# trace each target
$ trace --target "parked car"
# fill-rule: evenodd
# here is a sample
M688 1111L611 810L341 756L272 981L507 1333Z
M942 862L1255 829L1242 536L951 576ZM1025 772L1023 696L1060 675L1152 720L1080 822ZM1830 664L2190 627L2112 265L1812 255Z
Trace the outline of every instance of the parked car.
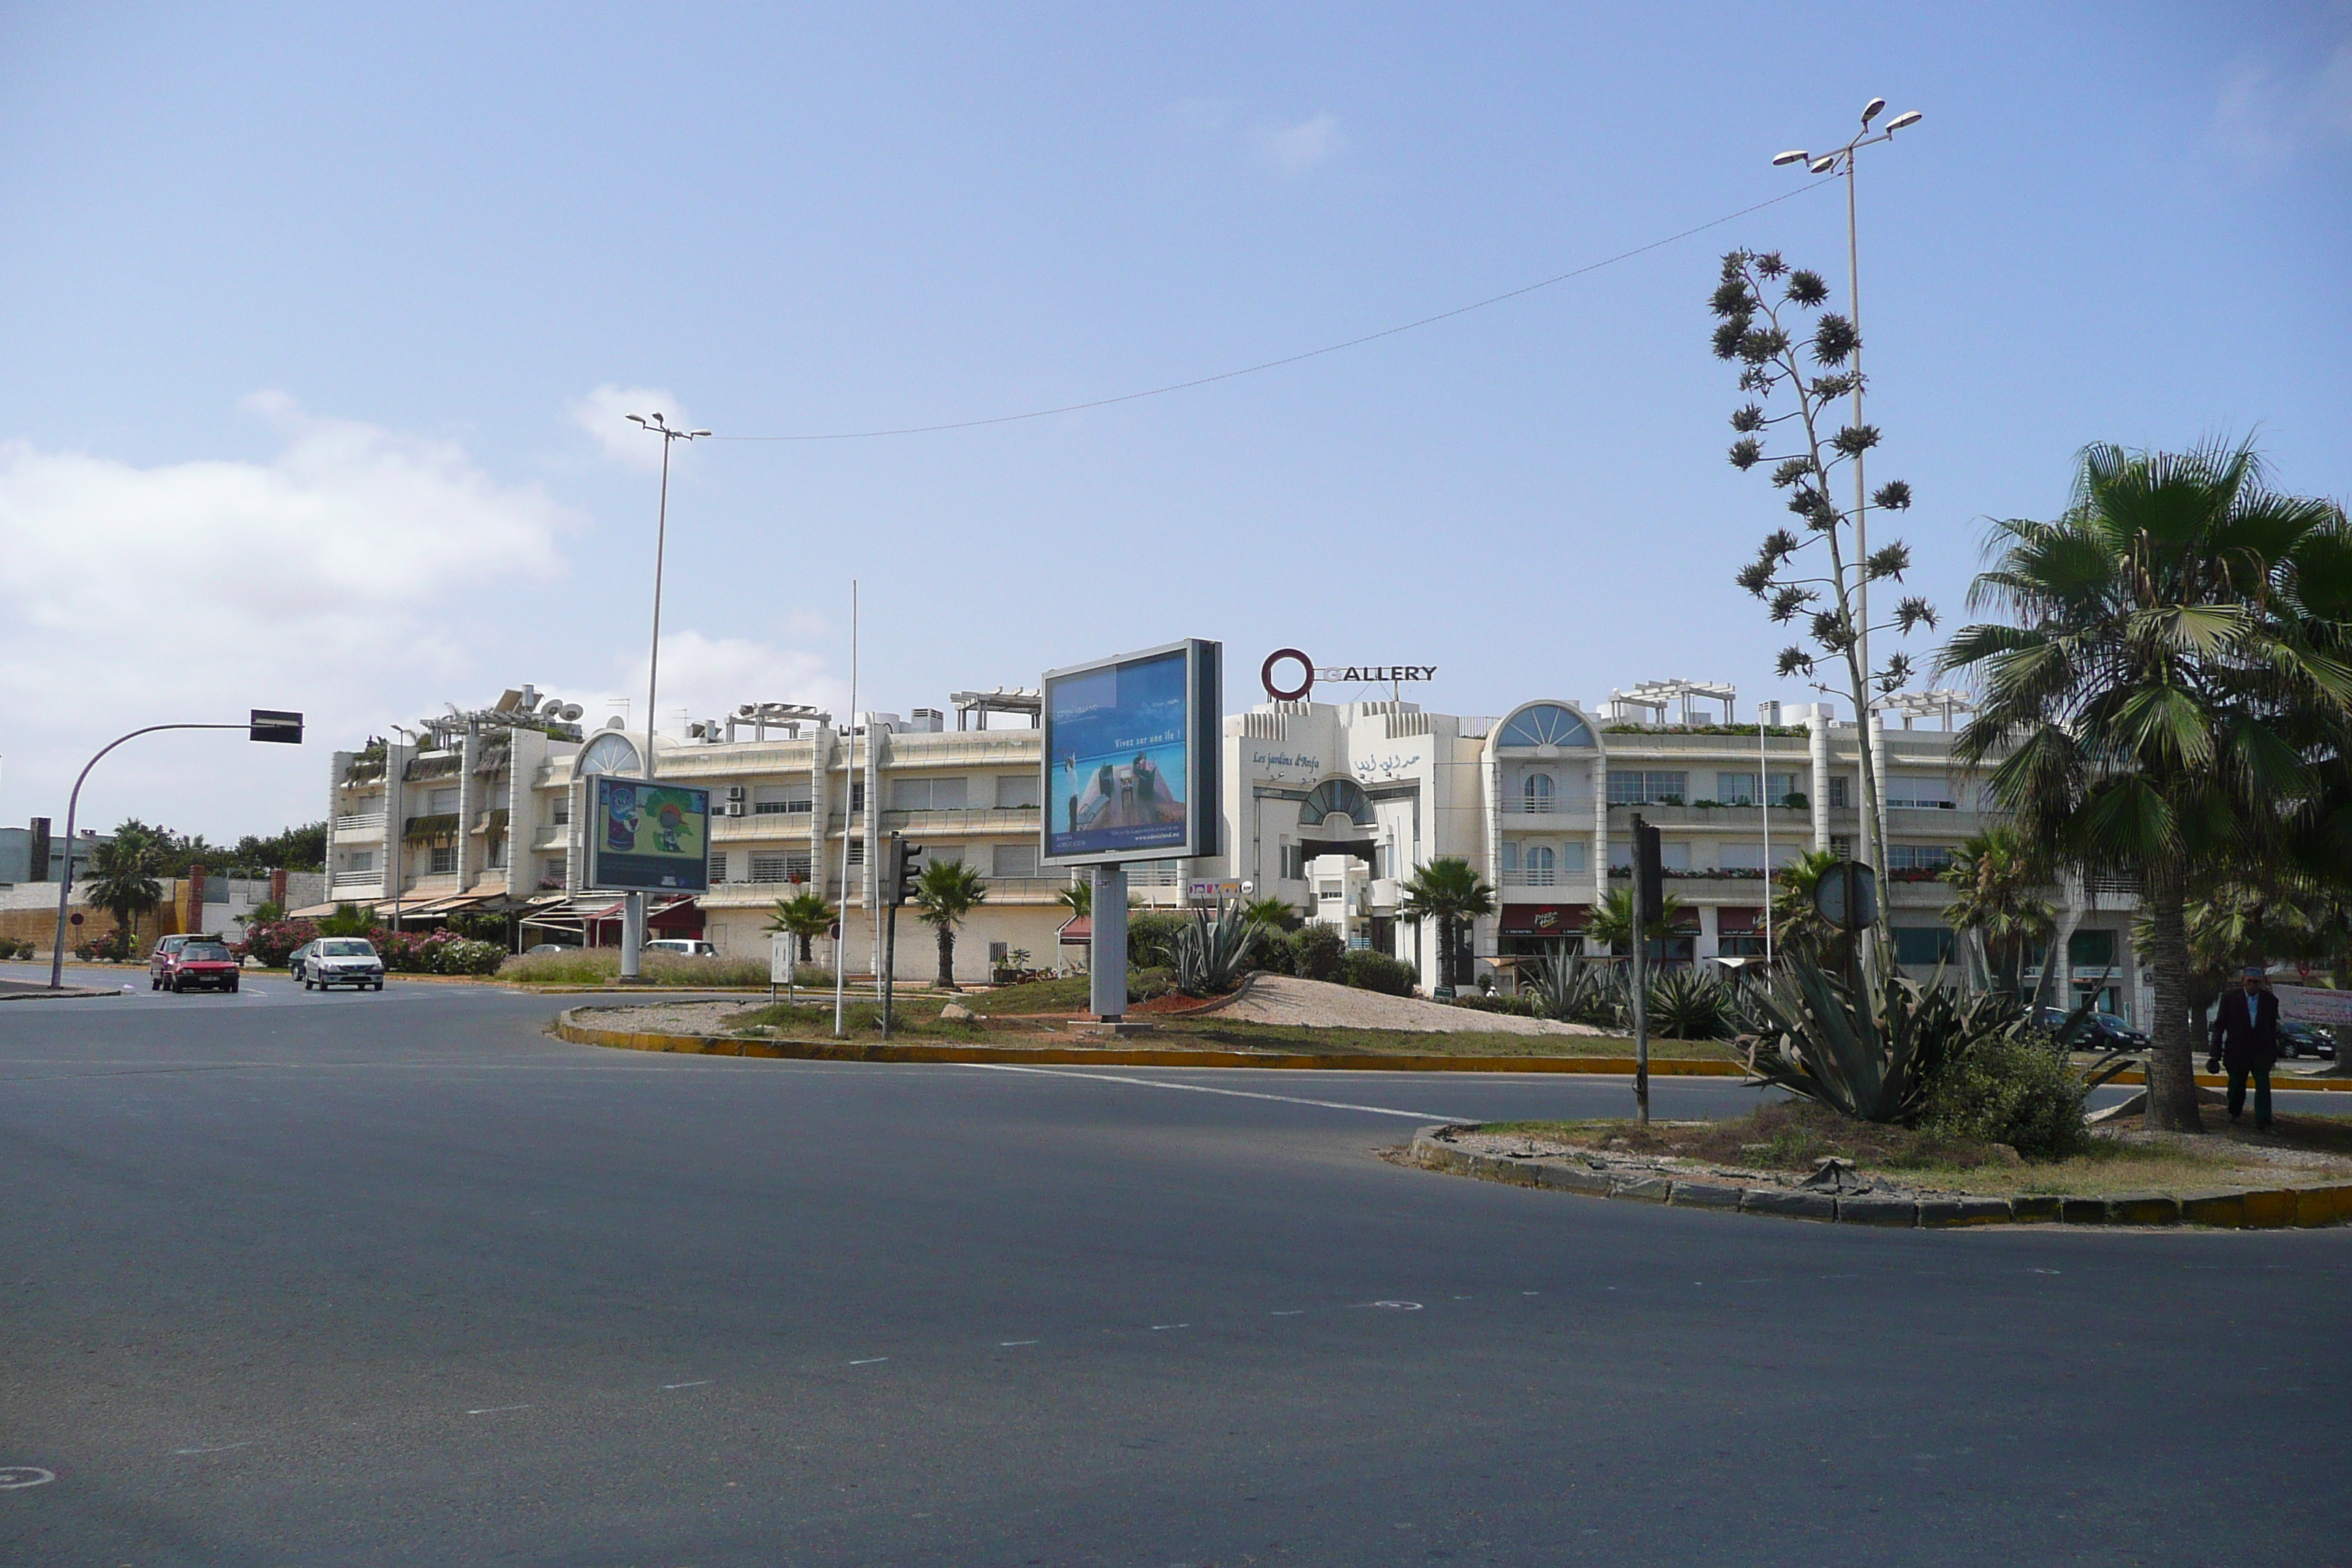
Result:
M690 939L656 939L644 942L644 951L668 952L698 957L719 957L717 947L708 941Z
M532 955L549 953L560 953L579 951L576 945L552 942L540 942L525 950L526 955Z
M172 965L183 947L195 938L189 934L173 934L162 937L151 952L150 963L151 991L163 989L168 983Z
M340 984L382 991L384 981L384 964L367 938L325 937L304 945L289 962L295 976L306 989L327 990Z
M2306 1056L2333 1058L2337 1055L2336 1044L2332 1035L2325 1029L2304 1022L2281 1020L2278 1026L2279 1047L2282 1057L2292 1058Z
M2134 1028L2120 1016L2102 1011L2089 1014L2074 1044L2076 1048L2089 1050L2143 1049L2150 1044L2147 1035ZM2042 1013L2042 1025L2054 1035L2064 1027L2071 1015L2068 1009L2046 1006Z
M235 993L238 988L240 964L224 943L215 939L194 936L179 946L172 957L165 988L178 994L194 989L214 989Z

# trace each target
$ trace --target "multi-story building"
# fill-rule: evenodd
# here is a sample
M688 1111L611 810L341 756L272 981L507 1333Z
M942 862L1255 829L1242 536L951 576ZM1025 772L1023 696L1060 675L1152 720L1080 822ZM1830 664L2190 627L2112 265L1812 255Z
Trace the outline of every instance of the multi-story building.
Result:
M1222 856L1129 868L1129 886L1146 905L1180 906L1201 881L1283 899L1357 945L1385 951L1434 973L1436 931L1402 916L1403 884L1433 858L1461 857L1497 888L1498 910L1460 938L1482 973L1580 939L1595 903L1630 874L1633 816L1659 826L1669 886L1684 906L1667 956L1688 962L1763 956L1769 868L1818 848L1849 852L1859 839L1860 746L1868 743L1885 802L1885 892L1899 963L1919 979L1960 967L1937 875L1964 838L1992 825L1979 771L1955 764L1949 701L1913 701L1898 728L1861 730L1827 703L1765 710L1766 723L1733 723L1730 689L1658 682L1592 705L1538 698L1494 719L1432 714L1407 701L1266 701L1223 721ZM809 709L761 703L656 741L656 776L712 791L710 892L656 902L649 918L657 932L700 935L732 955L765 953L769 914L777 900L810 889L842 906L847 966L870 973L880 947L877 875L890 831L981 871L990 893L958 937L957 974L972 980L1010 961L1051 967L1060 953L1068 875L1038 868L1042 748L1034 692L956 693L957 729L940 710L863 714L848 725ZM336 753L331 791L329 901L364 900L415 921L470 908L518 912L529 936L608 944L618 940L619 897L582 887L585 779L597 771L643 776L642 737L614 721L590 735L545 719L527 688L511 703L442 721L415 742ZM2113 1010L2145 1017L2144 980L2127 939L2136 900L2127 886L2072 882L2053 891L2066 997L2096 990ZM931 973L928 930L901 931L900 974ZM1694 714L1694 697L1719 703L1718 713Z

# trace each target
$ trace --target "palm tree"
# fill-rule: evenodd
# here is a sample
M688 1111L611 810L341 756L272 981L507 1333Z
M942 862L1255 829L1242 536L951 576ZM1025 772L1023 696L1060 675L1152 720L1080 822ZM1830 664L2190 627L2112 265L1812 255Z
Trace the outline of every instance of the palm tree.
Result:
M1776 957L1788 956L1820 962L1843 941L1843 935L1820 915L1815 900L1821 880L1844 860L1835 850L1822 849L1805 853L1785 863L1771 874L1775 890L1769 895Z
M1402 914L1417 921L1435 919L1439 929L1439 982L1449 989L1454 985L1455 932L1458 923L1495 912L1496 890L1480 878L1466 859L1456 857L1439 857L1420 867L1402 887Z
M2137 453L2100 445L2082 454L2072 505L2057 521L1996 523L1997 563L1972 584L1969 604L2005 612L2014 624L1974 624L1959 632L1941 655L1941 668L1979 677L1986 700L1954 748L1963 765L2000 756L1988 784L2033 852L2094 873L2138 877L2148 922L2147 957L2156 992L2147 1122L2155 1130L2202 1131L2195 1096L2187 902L2199 880L2269 859L2324 809L2327 760L2344 759L2352 725L2352 671L2342 657L2352 633L2352 532L2336 502L2273 493L2251 448L2209 447L2184 454Z
M1614 953L1622 950L1630 953L1633 921L1632 889L1610 889L1591 912L1585 934ZM1673 893L1664 893L1661 900L1661 908L1647 925L1646 937L1662 941L1671 935L1675 923L1685 914L1688 905Z
M1069 909L1075 917L1083 918L1091 917L1093 889L1091 873L1078 876L1056 892L1056 900Z
M1268 896L1249 901L1240 906L1242 920L1270 931L1284 931L1297 930L1303 923L1303 916L1295 906L1279 897Z
M771 932L784 932L797 939L798 963L813 963L812 939L833 931L840 911L819 892L808 889L787 899L777 900L765 930Z
M986 899L987 884L975 871L960 861L939 861L925 867L914 894L920 918L934 928L937 940L939 964L936 984L944 990L958 991L952 969L956 927Z
M158 907L163 891L154 873L159 853L146 832L128 824L109 841L98 847L92 858L93 874L88 894L89 902L112 913L116 923L119 945L124 956L131 955L137 917Z
M2014 828L2005 825L1969 837L1955 849L1950 862L1939 879L1957 891L1945 914L1953 930L1974 932L1981 939L1996 990L2013 996L2021 994L2021 977L2026 957L2035 943L2047 943L2056 932L2055 910L2042 892L2050 879ZM2045 977L2053 965L2043 963Z

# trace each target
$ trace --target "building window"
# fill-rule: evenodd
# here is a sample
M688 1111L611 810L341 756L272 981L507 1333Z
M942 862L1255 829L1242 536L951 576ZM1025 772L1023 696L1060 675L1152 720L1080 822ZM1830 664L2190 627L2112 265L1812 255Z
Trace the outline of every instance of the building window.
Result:
M1953 810L1958 807L1948 781L1944 775L1894 773L1885 784L1886 805L1890 807L1922 809Z
M1726 842L1717 846L1717 865L1721 869L1761 872L1764 867L1763 847L1760 842Z
M455 787L442 787L430 790L428 794L428 815L444 816L455 813L459 809L459 790Z
M848 842L847 862L851 865L863 865L866 860L866 844L862 838L853 837ZM932 863L936 863L936 858L927 857Z
M1280 865L1280 877L1286 880L1304 880L1304 846L1285 844L1279 847Z
M1850 790L1850 776L1842 773L1832 775L1828 780L1828 804L1832 808L1843 809L1851 807Z
M457 868L457 850L455 845L434 846L430 850L429 875L446 875L455 874Z
M866 805L866 787L863 781L856 781L852 784L850 810L853 815L864 812Z
M725 883L728 879L728 858L725 851L715 850L709 855L709 881L714 885Z
M1557 858L1552 848L1542 845L1528 846L1523 852L1520 879L1525 886L1551 886L1557 882Z
M1610 805L1684 804L1688 800L1688 773L1682 771L1612 771L1608 773L1608 801Z
M487 869L503 869L506 865L506 841L501 837L489 842L485 864Z
M2116 933L2112 930L2077 930L2069 937L2068 957L2071 967L2097 969L2116 967Z
M992 970L1003 967L1009 961L1011 948L1008 941L992 941L988 945L988 956Z
M1757 773L1749 772L1717 772L1715 799L1722 805L1756 805ZM1789 796L1798 792L1795 773L1774 772L1765 774L1769 801L1776 805L1785 803Z
M1951 865L1952 852L1950 846L1932 845L1890 844L1886 850L1887 868L1890 874L1911 873L1917 878L1931 878Z
M1363 789L1350 778L1335 778L1319 783L1301 805L1298 821L1302 826L1320 826L1328 816L1336 813L1348 816L1356 826L1370 827L1374 824L1373 808Z
M372 872L375 866L375 857L373 851L346 851L343 856L343 869L352 872Z
M1851 858L1853 854L1853 841L1849 836L1833 836L1830 838L1829 846L1832 855L1842 860Z
M995 783L995 804L999 809L1037 809L1041 805L1040 777L1036 773L998 774Z
M1514 715L1498 735L1496 744L1501 747L1570 746L1589 747L1593 744L1591 733L1585 721L1573 711L1557 704L1535 704Z
M998 844L992 848L992 874L998 878L1029 878L1038 875L1038 847L1034 844Z
M892 808L900 811L966 810L968 803L968 781L962 777L895 779L892 788Z
M1897 963L1906 966L1932 966L1951 962L1953 958L1953 932L1945 927L1896 927L1893 929Z
M546 857L543 868L543 880L560 886L566 880L567 866L565 857Z
M551 808L550 821L551 826L567 826L571 820L570 801L568 795L555 798Z
M1523 809L1529 814L1549 814L1553 810L1555 785L1552 776L1547 773L1537 772L1528 773L1523 782L1522 791Z
M803 783L772 785L754 785L752 791L752 815L806 814L813 809L812 784Z

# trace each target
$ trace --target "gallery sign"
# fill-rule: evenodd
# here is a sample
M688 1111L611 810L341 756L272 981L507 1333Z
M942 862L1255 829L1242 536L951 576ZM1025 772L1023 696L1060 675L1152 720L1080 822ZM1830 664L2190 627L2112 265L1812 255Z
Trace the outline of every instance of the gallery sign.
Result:
M1437 667L1414 665L1316 666L1305 652L1295 648L1281 648L1269 655L1261 667L1262 686L1270 700L1305 700L1318 681L1337 684L1417 683L1433 680ZM1297 671L1297 684L1288 687L1277 685L1277 670L1286 668Z

